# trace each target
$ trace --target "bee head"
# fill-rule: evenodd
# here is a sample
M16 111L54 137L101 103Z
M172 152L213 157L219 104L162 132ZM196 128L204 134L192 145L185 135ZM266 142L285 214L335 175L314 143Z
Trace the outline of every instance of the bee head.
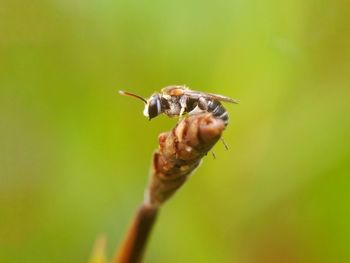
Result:
M155 93L157 94L152 95L145 106L144 112L143 112L145 116L149 118L149 120L159 115L162 111L159 94Z

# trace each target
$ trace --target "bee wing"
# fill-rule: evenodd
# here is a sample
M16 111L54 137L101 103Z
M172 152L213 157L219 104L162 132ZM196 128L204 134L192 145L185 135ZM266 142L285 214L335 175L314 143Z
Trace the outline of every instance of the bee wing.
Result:
M204 97L209 99L213 99L215 100L227 102L234 103L238 104L238 101L234 99L222 95L216 94L208 93L197 91L192 90L188 89L183 90L184 94L189 96L193 98L197 98Z

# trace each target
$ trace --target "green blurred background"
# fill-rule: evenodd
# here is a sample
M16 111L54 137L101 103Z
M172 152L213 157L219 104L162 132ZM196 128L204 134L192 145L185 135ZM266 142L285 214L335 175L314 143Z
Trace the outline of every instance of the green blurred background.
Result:
M148 247L145 262L237 262L241 263L272 262L350 262L350 127L349 123L350 51L350 7L347 1L193 1L135 1L5 0L0 3L0 262L87 262L95 240L102 232L108 237L108 256L111 257L143 195L152 153L157 146L157 134L172 128L177 121L163 116L149 122L142 114L143 106L141 102L117 95L117 89L125 89L147 97L169 84L185 84L193 89L226 95L241 100L239 105L227 105L231 120L224 136L231 149L227 152L221 143L215 146L216 161L209 155L189 181L163 208Z

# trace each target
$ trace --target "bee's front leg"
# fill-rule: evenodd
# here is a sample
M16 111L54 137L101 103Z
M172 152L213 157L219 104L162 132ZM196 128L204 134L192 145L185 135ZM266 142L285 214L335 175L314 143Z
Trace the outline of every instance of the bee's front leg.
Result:
M180 111L179 115L180 119L182 117L185 111L185 107L182 107L182 105Z
M181 107L179 115L179 120L182 120L182 116L183 116L186 110L187 106L187 98L186 96L182 96L179 101L179 103Z

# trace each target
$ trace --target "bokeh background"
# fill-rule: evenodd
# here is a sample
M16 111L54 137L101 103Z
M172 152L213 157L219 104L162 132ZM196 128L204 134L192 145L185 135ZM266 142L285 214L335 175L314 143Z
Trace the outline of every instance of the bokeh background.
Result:
M108 255L110 259L143 195L152 153L157 146L157 134L172 128L177 121L163 116L149 122L142 114L143 106L139 101L117 95L117 89L125 89L147 97L169 84L185 84L193 89L226 95L240 100L240 105L226 105L232 121L223 135L230 147L227 152L221 143L215 146L216 161L209 154L201 166L188 182L162 209L148 247L144 262L237 262L241 263L270 262L350 262L350 127L349 123L350 51L350 10L348 1L242 1L138 1L4 0L0 5L0 262L88 262L95 239L104 232L108 240Z

